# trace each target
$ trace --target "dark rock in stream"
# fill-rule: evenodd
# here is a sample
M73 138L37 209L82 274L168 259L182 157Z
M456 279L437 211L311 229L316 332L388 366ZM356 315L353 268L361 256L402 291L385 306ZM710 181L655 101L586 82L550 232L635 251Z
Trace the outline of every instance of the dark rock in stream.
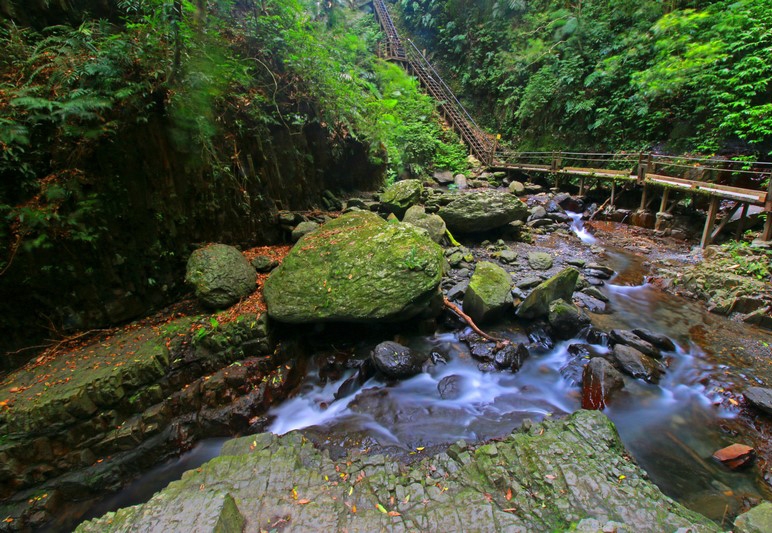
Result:
M410 377L421 372L423 364L428 358L427 354L418 353L393 341L387 341L381 343L376 346L371 355L372 361L376 369L388 378L397 379L402 379Z
M521 343L516 345L510 343L503 347L494 354L494 364L498 370L509 370L516 372L521 368L524 361L528 358L530 354L526 346Z
M769 415L772 415L772 389L759 387L750 387L745 390L743 394L747 402L749 402L754 407Z
M590 324L590 319L587 315L572 304L560 299L550 302L548 320L556 336L561 339L569 339L574 337L586 326Z
M545 316L549 313L549 306L552 301L559 299L570 301L579 276L578 270L571 268L567 268L536 287L518 307L517 312L517 316L524 318L535 318Z
M622 371L635 378L644 380L650 383L658 383L665 370L664 366L658 361L646 355L633 347L621 344L614 345L612 353L615 360L619 365Z
M611 422L600 412L580 411L565 419L535 424L497 441L473 446L460 442L407 465L392 455L354 453L335 459L297 431L280 437L269 434L254 435L226 442L219 457L188 473L142 505L126 508L78 526L78 533L130 531L211 531L223 512L228 494L246 521L244 531L255 532L269 529L280 521L285 531L459 531L475 529L505 531L567 531L584 519L595 518L602 523L617 522L620 530L648 533L686 529L696 533L719 531L719 526L668 498L649 480L645 472L625 456L625 450Z
M437 386L440 397L445 400L455 400L461 396L461 389L462 377L457 375L450 375L441 379Z
M600 300L583 292L578 292L574 294L574 300L582 307L593 313L604 314L608 312L607 307L608 309L607 303Z
M663 357L659 349L655 348L651 343L643 339L631 331L625 330L615 330L610 331L610 338L616 343L630 346L650 357L653 357L659 359Z
M632 333L636 335L640 338L650 343L661 350L672 352L676 349L675 345L671 339L664 335L660 334L644 329L633 329Z
M605 408L613 394L624 387L624 379L621 373L610 363L606 359L599 357L595 357L584 367L582 378L582 409L601 410Z

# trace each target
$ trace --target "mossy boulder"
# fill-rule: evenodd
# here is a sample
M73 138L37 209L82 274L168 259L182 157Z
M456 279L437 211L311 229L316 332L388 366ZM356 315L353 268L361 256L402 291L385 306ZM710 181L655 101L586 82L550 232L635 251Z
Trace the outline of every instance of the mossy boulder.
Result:
M582 311L572 304L562 299L558 299L550 302L549 309L548 320L556 336L561 339L569 339L577 335L581 329L590 324L590 318Z
M460 195L446 206L440 209L439 214L453 233L471 233L487 231L501 227L518 220L525 220L528 215L528 208L521 200L505 191L485 190L476 192L465 193Z
M579 276L578 270L571 268L567 268L556 275L537 286L520 305L517 310L517 316L524 318L535 318L548 315L550 303L558 299L570 301Z
M512 307L513 299L511 292L512 282L510 274L496 264L488 262L479 262L476 266L463 300L463 310L476 322L484 322L499 316Z
M551 255L545 252L532 252L528 254L528 262L530 267L535 270L549 270L553 265L553 259Z
M419 202L424 192L424 186L420 180L411 179L399 181L390 186L386 190L380 197L381 203L388 212L393 213L399 217L403 216L409 207L413 206Z
M243 255L234 247L222 244L213 244L194 251L187 263L186 282L194 287L196 295L204 305L213 308L223 308L228 307L254 291L256 287L256 270Z
M439 216L435 214L428 214L422 206L416 205L409 208L406 212L403 218L403 222L410 224L420 229L425 230L433 241L439 243L445 237L446 231L446 225L443 219Z
M400 321L406 320L428 311L436 300L442 273L442 249L412 226L398 222L388 223L374 213L357 211L348 213L323 225L320 229L305 236L296 244L280 266L274 271L265 283L264 294L269 315L276 320L289 323Z

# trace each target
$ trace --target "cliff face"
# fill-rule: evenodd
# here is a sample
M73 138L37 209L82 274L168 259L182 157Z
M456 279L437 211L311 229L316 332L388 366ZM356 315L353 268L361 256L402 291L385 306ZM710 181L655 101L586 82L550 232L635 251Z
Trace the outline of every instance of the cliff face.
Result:
M337 193L379 186L385 169L372 162L370 147L325 117L318 92L277 58L275 64L250 54L272 54L253 36L266 37L250 26L223 28L223 23L244 21L237 7L210 13L205 32L193 16L185 33L175 28L186 20L162 17L121 27L114 0L0 2L0 13L14 23L0 28L2 41L16 45L0 62L0 127L10 126L0 137L0 306L0 369L19 365L35 352L9 352L77 330L105 327L132 319L177 299L183 292L184 265L192 250L205 241L241 245L274 244L286 238L275 221L278 210L305 210L319 205L323 190ZM40 29L52 24L71 24L73 28L47 29L30 38L24 25ZM299 26L302 11L279 15ZM93 23L93 17L110 17L116 24Z

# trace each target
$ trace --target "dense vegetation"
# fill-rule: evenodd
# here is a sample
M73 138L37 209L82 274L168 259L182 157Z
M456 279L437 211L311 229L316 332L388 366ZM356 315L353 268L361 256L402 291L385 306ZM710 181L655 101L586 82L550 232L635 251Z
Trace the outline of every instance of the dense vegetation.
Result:
M378 186L384 170L392 177L404 172L419 174L436 167L457 170L463 166L466 152L455 137L437 125L434 104L403 71L376 58L374 50L380 32L372 15L337 2L320 3L302 0L112 0L106 3L81 0L64 9L61 5L2 5L0 13L10 18L0 25L0 215L0 278L7 305L21 297L48 328L79 327L138 314L142 304L118 311L85 309L75 300L90 293L92 303L110 307L110 290L135 294L167 292L194 242L205 240L264 241L272 238L266 224L277 207L303 209L317 202L323 190ZM152 294L153 302L169 301L174 291L162 297ZM84 15L107 5L98 19ZM4 325L14 331L25 319Z
M471 3L458 0L398 0L405 23L427 48L435 52L457 85L488 118L489 124L522 147L545 149L576 148L622 150L654 147L677 152L696 150L710 153L723 150L766 158L772 149L772 64L768 59L772 50L772 3L753 0L627 0L611 2L603 0L580 0L573 2L550 0L483 0Z

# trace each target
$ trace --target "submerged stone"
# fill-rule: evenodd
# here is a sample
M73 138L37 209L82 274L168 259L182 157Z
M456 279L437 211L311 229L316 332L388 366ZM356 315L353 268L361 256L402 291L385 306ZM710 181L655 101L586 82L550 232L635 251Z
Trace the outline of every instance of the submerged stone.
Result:
M425 312L434 312L432 305L439 294L438 289L442 274L442 249L413 227L402 223L388 223L374 213L357 211L348 213L323 225L320 229L303 237L265 283L264 294L269 315L276 320L292 323L400 321L409 319Z
M392 341L386 341L377 345L371 354L371 358L375 368L388 378L399 379L408 378L421 372L423 363L428 359L428 355L419 353L397 343Z
M644 380L650 383L658 383L665 370L663 365L658 361L646 355L633 347L621 344L613 346L612 355L619 365L622 371L635 378Z
M624 379L621 373L617 370L606 359L599 357L594 357L590 361L584 368L582 376L582 409L601 410L605 408L614 393L624 387Z

